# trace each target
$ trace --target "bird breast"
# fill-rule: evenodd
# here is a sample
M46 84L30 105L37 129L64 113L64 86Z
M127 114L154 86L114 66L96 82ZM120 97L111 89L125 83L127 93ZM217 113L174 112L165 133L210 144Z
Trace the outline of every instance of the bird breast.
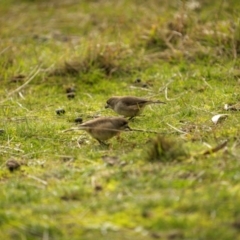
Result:
M118 134L119 130L118 132L113 126L109 126L109 124L103 124L101 125L100 125L94 128L90 128L87 130L92 137L103 141L107 140L113 137Z

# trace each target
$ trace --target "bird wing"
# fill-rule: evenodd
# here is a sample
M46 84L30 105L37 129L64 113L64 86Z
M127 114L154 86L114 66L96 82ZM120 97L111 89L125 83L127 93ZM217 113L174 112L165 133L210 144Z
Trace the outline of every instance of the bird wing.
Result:
M135 106L135 107L137 106L142 107L140 106L144 105L149 102L149 101L143 98L131 97L126 97L122 99L122 100L125 105L130 107L131 106Z
M114 126L113 122L109 119L100 119L96 118L98 119L94 119L80 125L83 129L113 129L114 127Z

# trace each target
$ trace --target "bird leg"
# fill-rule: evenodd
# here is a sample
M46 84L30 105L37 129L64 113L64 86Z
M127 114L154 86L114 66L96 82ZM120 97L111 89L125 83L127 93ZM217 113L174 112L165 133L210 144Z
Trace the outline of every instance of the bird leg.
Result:
M128 119L129 121L133 119L135 116L133 116Z
M98 139L97 140L100 144L100 145L104 146L108 146L110 145Z

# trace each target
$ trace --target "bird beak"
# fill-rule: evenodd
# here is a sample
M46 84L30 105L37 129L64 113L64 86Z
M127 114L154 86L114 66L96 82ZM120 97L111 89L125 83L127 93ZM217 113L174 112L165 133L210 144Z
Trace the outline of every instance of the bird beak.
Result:
M105 106L106 110L108 108L110 108L108 104L106 104Z

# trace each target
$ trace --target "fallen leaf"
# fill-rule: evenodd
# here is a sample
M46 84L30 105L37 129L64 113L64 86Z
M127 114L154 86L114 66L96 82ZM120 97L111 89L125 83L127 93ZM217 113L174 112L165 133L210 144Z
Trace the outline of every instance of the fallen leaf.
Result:
M218 114L214 116L213 115L212 119L211 119L214 124L216 124L221 120L225 119L228 115L229 114Z

